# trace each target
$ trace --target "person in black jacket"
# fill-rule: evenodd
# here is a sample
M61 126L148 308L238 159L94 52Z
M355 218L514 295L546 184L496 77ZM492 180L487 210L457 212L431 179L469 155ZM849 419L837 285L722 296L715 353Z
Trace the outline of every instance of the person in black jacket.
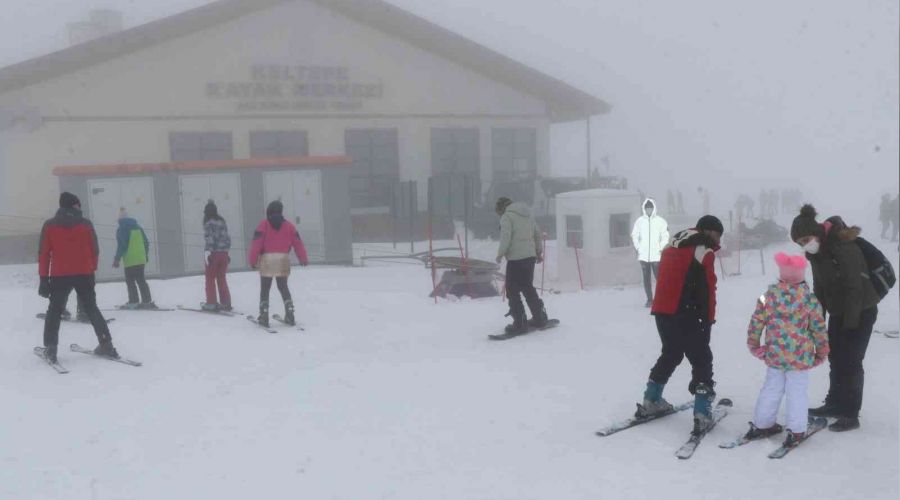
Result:
M791 238L804 249L812 268L814 293L828 315L829 359L829 389L823 405L808 412L812 415L838 418L828 429L835 431L844 431L858 428L864 383L863 361L878 312L877 305L879 298L868 276L868 268L862 251L856 241L861 231L859 227L850 227L837 215L820 224L816 220L816 212L813 206L807 204L802 207L791 228Z

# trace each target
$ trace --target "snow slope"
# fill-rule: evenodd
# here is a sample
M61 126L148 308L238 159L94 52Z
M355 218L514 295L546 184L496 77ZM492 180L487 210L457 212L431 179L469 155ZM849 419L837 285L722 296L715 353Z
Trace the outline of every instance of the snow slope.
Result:
M1 499L390 499L564 499L689 498L894 499L898 497L898 340L874 334L866 360L867 382L861 430L843 434L824 431L780 462L765 458L778 439L725 451L715 445L744 431L764 375L764 365L745 351L745 330L756 298L772 278L769 252L767 278L746 258L742 276L720 280L720 317L713 333L717 391L735 402L734 412L706 439L691 461L678 461L673 454L692 426L687 412L603 439L592 434L601 426L631 414L659 349L658 337L638 287L546 295L548 312L563 321L559 328L504 342L488 342L484 336L502 329L506 308L499 298L434 302L426 296L432 284L429 272L419 266L372 262L361 268L316 267L296 270L290 281L306 333L285 328L277 335L268 335L241 318L222 318L187 312L113 312L112 332L119 351L146 364L135 368L69 352L60 353L71 374L58 376L29 352L41 342L42 323L33 316L47 305L37 294L33 266L0 267L0 307L8 320L0 327L5 343L0 356L0 494ZM202 297L202 277L150 282L159 305L196 304ZM254 273L230 275L237 310L253 313L258 291ZM96 345L90 326L63 323L60 344ZM882 303L878 328L898 329L897 290ZM665 393L674 403L688 399L686 362L676 373ZM99 299L104 308L123 301L124 283L99 285ZM810 393L813 403L825 396L827 367L813 371Z

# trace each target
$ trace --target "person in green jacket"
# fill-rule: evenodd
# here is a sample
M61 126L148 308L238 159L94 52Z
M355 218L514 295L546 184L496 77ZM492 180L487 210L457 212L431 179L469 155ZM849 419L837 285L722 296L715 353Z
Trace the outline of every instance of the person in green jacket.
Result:
M501 236L496 261L499 265L503 258L507 259L506 276L506 286L509 303L509 314L513 319L513 323L506 326L505 331L510 334L520 334L528 331L529 326L539 328L547 324L548 319L543 303L537 293L533 284L535 264L542 261L541 235L532 217L530 209L524 202L513 203L509 198L501 197L496 202L495 211L500 217ZM528 321L520 294L524 296L532 315L532 319Z
M149 259L149 241L143 229L134 218L129 217L125 209L121 208L119 212L118 228L116 236L117 242L117 250L113 264L113 268L124 267L125 276L128 293L128 302L120 308L127 309L155 309L156 305L152 301L149 287L145 278L145 266ZM140 298L137 291L140 290Z

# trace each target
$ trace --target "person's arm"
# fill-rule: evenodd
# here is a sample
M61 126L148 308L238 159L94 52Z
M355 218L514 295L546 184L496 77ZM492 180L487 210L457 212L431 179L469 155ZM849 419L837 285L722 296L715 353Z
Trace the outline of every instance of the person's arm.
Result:
M119 262L127 250L128 245L130 236L130 231L125 227L120 225L118 228L116 233L117 247L116 253L114 257L114 261Z
M537 261L542 261L543 257L542 239L540 231L536 223L533 222L534 234L533 233L535 248L535 253L537 257Z
M808 326L809 332L815 346L815 356L814 367L825 361L830 351L830 346L828 341L827 328L826 322L821 311L821 307L815 296L809 296L809 309Z
M640 230L641 222L641 216L635 222L631 234L631 239L635 250L640 251L640 246L641 228Z
M697 247L697 252L703 255L697 259L701 262L703 268L707 286L708 300L708 320L710 325L715 324L717 280L715 272L715 254L713 250L705 247Z
M254 233L249 254L248 255L248 263L250 267L255 269L264 250L265 228L266 221L264 220L259 224Z
M150 254L150 244L149 239L146 234L142 227L140 229L144 244L145 252L145 257L147 261L148 262L149 262Z
M509 250L511 244L512 226L510 219L506 214L500 217L500 226L501 230L500 239L500 243L498 249L497 258L498 262L501 258L506 256Z
M215 247L215 229L213 224L209 221L203 224L204 230L204 240L205 244L204 249L207 252L211 252Z
M842 315L843 327L847 329L853 329L858 327L863 304L863 280L867 278L868 270L861 251L855 241L848 244L840 245L838 250L834 254L839 270L839 279L840 295L843 299L843 308Z
M45 222L40 233L39 248L39 276L43 278L49 276L52 253L51 249L51 245L48 228L49 223Z
M768 292L757 300L756 306L747 330L747 347L754 356L760 359L764 359L767 347L761 344L762 335L767 321L767 310L766 305Z
M308 256L307 251L298 231L294 227L294 236L292 242L292 246L297 257L301 265L304 266L308 265Z

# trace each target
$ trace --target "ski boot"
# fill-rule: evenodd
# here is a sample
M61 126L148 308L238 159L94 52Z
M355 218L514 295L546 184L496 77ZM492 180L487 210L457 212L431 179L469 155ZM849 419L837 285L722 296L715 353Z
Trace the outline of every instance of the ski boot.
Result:
M828 426L829 430L836 432L842 432L857 429L860 427L860 423L858 417L839 417L836 421Z
M258 324L264 327L268 327L270 326L269 322L268 301L261 301L259 307L259 315L257 319Z
M295 322L294 309L293 301L289 299L284 301L284 307L285 311L284 322L289 325L293 326L297 323Z
M93 351L95 355L103 356L110 358L118 359L119 355L116 350L113 346L111 340L105 340L100 342L98 346Z
M71 316L72 316L70 311L66 309L64 309L61 314L61 320L66 321L67 321L71 320Z
M534 304L534 308L529 307L532 311L532 318L528 322L528 326L532 328L542 328L547 325L548 317L544 305L542 301L538 300L537 304Z
M45 360L49 362L54 364L58 362L57 357L57 346L46 346L43 353Z
M154 310L159 309L157 305L154 302L151 301L147 302L142 302L140 303L138 308L141 309L150 310Z
M504 330L506 334L515 335L520 335L528 332L529 328L528 327L527 319L524 307L521 303L510 303L510 309L506 316L512 316L513 320L513 323L506 326Z
M715 397L715 393L709 386L704 383L699 383L695 389L694 416L694 425L693 434L702 434L711 428L714 424L712 412L712 403Z
M792 448L798 445L801 440L805 437L806 432L798 433L788 431L785 439L783 443L783 447L788 448Z
M637 410L635 413L635 418L648 418L673 411L674 407L661 396L665 385L650 380L647 383L642 403L637 403Z
M783 427L779 424L775 423L771 427L763 429L757 427L751 422L749 422L750 428L744 436L744 439L751 440L761 439L781 433L783 431Z
M222 309L220 308L219 304L213 303L204 303L200 305L203 311L213 312L217 312Z
M91 320L89 316L86 312L78 310L76 314L76 321L83 323L91 323Z
M822 406L815 408L811 408L807 411L809 416L824 417L840 417L837 406L835 405L826 397L824 404Z
M128 310L136 310L140 308L142 308L141 307L140 303L134 302L129 302L125 304L120 306L119 305L119 309Z

